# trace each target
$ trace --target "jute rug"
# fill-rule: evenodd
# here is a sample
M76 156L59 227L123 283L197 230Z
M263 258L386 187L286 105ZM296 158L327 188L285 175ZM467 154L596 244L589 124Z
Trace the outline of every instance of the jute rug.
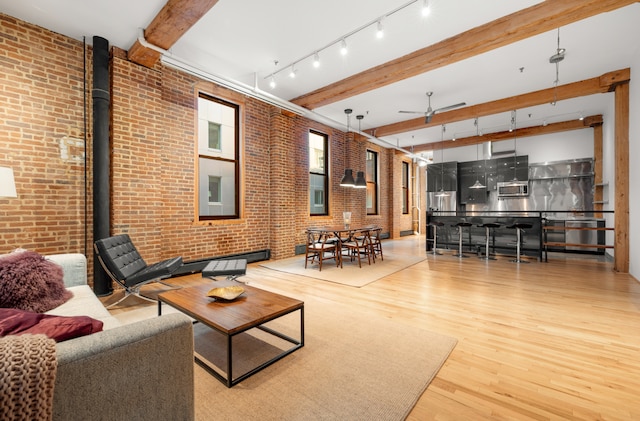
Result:
M397 323L387 318L314 297L306 297L305 302L305 346L230 389L195 363L196 419L202 421L215 419L226 420L294 421L325 420L404 420L445 361L457 342L454 338ZM248 370L249 365L268 359L288 342L273 340L262 331L252 330L234 338L234 376ZM211 359L217 366L226 367L223 337L197 324L194 328L197 351ZM299 318L297 313L292 313L267 325L295 338L299 337ZM155 316L157 309L153 304L144 308L115 315L124 323ZM163 313L172 311L168 307Z
M404 420L447 358L457 342L454 338L399 324L385 318L361 313L345 306L314 301L305 301L305 346L271 366L229 389L196 364L196 416L198 420L368 420ZM269 325L296 337L298 318L294 314ZM268 355L276 345L269 344L264 346L260 354ZM249 343L256 349L256 339L244 339L239 343Z
M359 267L357 261L352 262L345 260L342 268L338 267L332 260L327 260L323 262L322 271L319 271L317 263L311 264L310 262L305 270L305 256L301 255L276 261L268 261L260 264L261 266L278 271L295 274L354 287L362 287L386 276L416 264L426 259L425 256L406 255L385 253L384 260L376 259L376 262L369 265L366 261L362 262L362 268Z

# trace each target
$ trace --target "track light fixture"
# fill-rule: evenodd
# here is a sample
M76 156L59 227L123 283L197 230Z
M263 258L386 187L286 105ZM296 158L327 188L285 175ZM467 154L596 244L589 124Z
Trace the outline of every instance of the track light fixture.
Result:
M345 39L343 38L341 42L341 46L340 51L341 55L345 56L348 52L347 44Z
M430 13L430 9L429 2L428 0L423 0L423 3L421 11L423 17L427 17Z
M296 77L297 71L295 68L295 64L292 64L290 70L289 77L294 78Z
M323 47L316 49L312 52L273 72L264 77L267 79L271 79L277 74L288 68L291 68L289 75L293 78L295 75L294 65L309 58L313 58L313 66L317 68L320 64L319 59L319 54L323 51L337 45L340 47L340 54L345 56L348 52L346 39L353 35L354 35L375 24L377 28L376 37L381 39L384 35L382 21L397 12L411 5L420 1L421 0L411 0L377 18L341 36ZM425 9L429 9L429 1L423 1L423 16Z
M275 89L275 88L277 85L275 80L275 76L273 75L272 74L269 84L271 88L271 89Z
M384 36L384 28L383 30L382 20L379 20L377 23L377 29L376 36L378 39L382 39Z

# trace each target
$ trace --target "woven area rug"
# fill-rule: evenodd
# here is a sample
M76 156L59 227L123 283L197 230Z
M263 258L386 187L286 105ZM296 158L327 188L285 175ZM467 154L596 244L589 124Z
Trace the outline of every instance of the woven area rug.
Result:
M332 260L323 261L322 271L319 271L317 263L313 264L309 263L305 270L305 256L301 255L280 260L263 262L259 266L279 271L313 278L336 283L353 287L362 287L391 274L416 264L426 259L425 256L408 255L385 253L384 260L376 259L376 262L369 265L365 260L360 268L356 260L352 262L345 260L342 268L336 266Z
M447 358L457 341L453 338L416 328L401 325L382 317L358 313L357 309L314 300L305 302L305 346L269 367L229 389L196 364L196 419L201 420L217 419L232 420L404 420ZM295 313L268 325L296 337L298 319ZM257 338L239 340L240 344L251 344L251 348L262 350L257 353L268 355L273 344L256 345ZM211 343L212 348L221 346Z
M400 324L381 316L320 299L296 297L305 300L305 346L230 389L195 363L196 419L204 421L213 419L230 420L290 421L323 420L399 420L405 419L458 342L453 338L418 328ZM249 368L247 363L256 364L259 359L270 358L285 341L273 340L257 329L234 338L234 357L238 375ZM222 367L226 367L223 350L225 345L224 337L195 324L196 349ZM295 338L299 337L299 313L293 313L266 325ZM155 317L157 310L154 304L115 315L122 323L130 323L143 318ZM163 313L173 310L168 308Z

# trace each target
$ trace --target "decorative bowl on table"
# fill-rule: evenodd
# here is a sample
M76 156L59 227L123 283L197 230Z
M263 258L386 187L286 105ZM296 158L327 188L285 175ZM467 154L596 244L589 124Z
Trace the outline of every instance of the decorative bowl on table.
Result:
M244 288L240 286L228 286L226 287L222 287L214 288L208 291L207 294L208 297L230 301L235 299L244 293Z

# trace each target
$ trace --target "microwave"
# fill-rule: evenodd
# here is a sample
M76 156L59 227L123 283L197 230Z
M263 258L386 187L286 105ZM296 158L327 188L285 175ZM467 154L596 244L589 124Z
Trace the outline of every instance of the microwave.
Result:
M528 182L515 182L498 182L497 187L498 197L515 197L528 196L529 194Z

